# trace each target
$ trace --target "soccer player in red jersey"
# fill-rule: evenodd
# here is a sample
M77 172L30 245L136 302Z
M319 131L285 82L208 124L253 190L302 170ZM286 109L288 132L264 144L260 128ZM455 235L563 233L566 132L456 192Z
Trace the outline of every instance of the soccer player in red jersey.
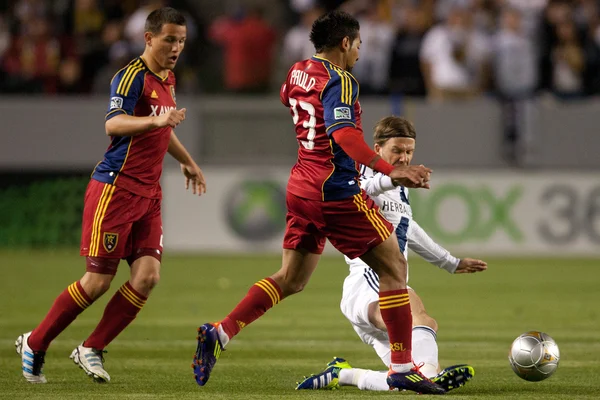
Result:
M317 54L292 66L280 93L283 104L290 108L299 145L298 160L292 169L287 188L287 224L284 238L282 267L277 273L256 283L231 313L217 324L204 324L199 329L198 343L193 365L197 383L205 385L224 346L241 330L283 299L302 290L315 269L327 239L341 252L351 258L361 257L380 277L379 301L382 317L388 331L391 350L391 364L387 382L391 388L406 389L422 393L443 394L444 389L427 379L411 361L412 316L406 283L407 275L406 261L400 251L398 243L391 235L393 228L359 184L357 162L390 176L394 182L412 188L427 187L431 170L423 166L392 166L370 149L364 141L360 118L361 110L358 100L359 84L350 72L359 57L360 38L358 21L347 13L331 12L314 21L310 37Z
M80 254L86 257L86 272L82 278L69 286L57 297L45 318L33 331L21 335L16 342L16 348L22 359L22 372L27 381L34 383L45 383L46 379L42 371L45 355L50 343L88 307L108 290L116 272L121 258L127 260L131 273L130 279L120 287L106 306L102 319L89 337L73 350L70 358L97 382L109 382L110 376L104 369L103 351L134 319L145 303L154 286L158 283L162 253L161 188L159 183L164 157L167 152L179 162L188 188L191 183L193 193L203 194L206 189L205 180L200 169L173 131L185 118L185 108L177 110L175 99L175 78L172 71L184 46L186 38L186 22L184 16L174 8L161 8L149 14L145 27L145 49L143 54L116 73L112 81L109 107L106 115L105 130L111 141L102 161L95 168L85 194Z

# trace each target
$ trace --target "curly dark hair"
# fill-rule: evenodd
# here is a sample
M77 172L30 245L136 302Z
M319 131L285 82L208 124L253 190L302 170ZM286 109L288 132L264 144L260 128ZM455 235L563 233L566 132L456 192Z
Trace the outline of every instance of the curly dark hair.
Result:
M345 37L349 37L351 43L358 37L360 26L358 20L346 12L338 11L332 11L321 16L313 23L310 35L310 39L314 46L317 53L334 48L340 44Z

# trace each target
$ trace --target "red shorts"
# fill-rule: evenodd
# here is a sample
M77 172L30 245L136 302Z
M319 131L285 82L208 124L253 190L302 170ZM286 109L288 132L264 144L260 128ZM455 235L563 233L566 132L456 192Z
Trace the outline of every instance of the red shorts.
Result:
M343 200L326 202L306 199L287 193L287 204L286 229L283 248L288 249L303 249L316 254L322 254L327 237L335 248L350 258L359 257L386 240L393 231L393 226L385 219L372 199L368 197L363 189L360 193Z
M159 259L163 249L162 242L161 200L142 197L110 184L106 184L92 179L88 185L85 196L84 205L80 254L84 256L117 259L127 259L130 263L141 255L152 255Z

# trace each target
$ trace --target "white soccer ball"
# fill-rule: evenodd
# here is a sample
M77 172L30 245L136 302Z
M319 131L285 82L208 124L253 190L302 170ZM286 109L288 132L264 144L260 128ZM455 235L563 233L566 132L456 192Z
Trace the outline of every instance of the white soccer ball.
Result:
M552 375L558 367L560 356L559 349L555 341L548 335L542 332L535 331L531 331L523 334L516 338L512 344L508 356L510 364L514 372L521 378L528 381L540 381L546 379Z

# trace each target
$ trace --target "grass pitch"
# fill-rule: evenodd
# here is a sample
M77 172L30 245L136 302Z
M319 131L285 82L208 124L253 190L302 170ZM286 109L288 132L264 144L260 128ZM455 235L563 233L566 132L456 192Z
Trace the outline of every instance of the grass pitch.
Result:
M292 399L342 399L412 397L410 393L364 392L347 387L335 392L294 391L295 382L304 375L320 371L333 356L345 357L355 367L383 369L373 350L361 342L339 310L342 282L348 270L341 256L324 258L305 291L284 301L242 332L221 356L206 387L200 388L195 384L190 366L195 345L195 329L199 324L220 319L231 310L254 282L274 272L280 264L280 258L272 256L229 257L212 255L168 256L164 258L161 282L136 320L108 348L106 367L113 380L107 385L96 385L68 359L71 350L92 331L112 293L127 279L128 267L123 263L109 293L82 314L52 345L46 357L45 373L49 381L47 385L30 385L20 375L20 361L14 350L14 341L19 334L31 330L43 317L54 299L66 286L80 277L84 271L83 260L73 252L0 252L0 398L15 399ZM481 274L452 276L426 264L413 256L411 263L410 283L421 296L429 312L439 323L438 341L441 364L470 363L476 368L476 376L468 385L448 394L447 398L494 399L591 399L600 397L600 288L600 260L489 259L490 269ZM508 348L515 337L528 330L540 330L548 333L557 341L562 355L558 371L546 381L532 383L521 380L510 369L507 359Z

